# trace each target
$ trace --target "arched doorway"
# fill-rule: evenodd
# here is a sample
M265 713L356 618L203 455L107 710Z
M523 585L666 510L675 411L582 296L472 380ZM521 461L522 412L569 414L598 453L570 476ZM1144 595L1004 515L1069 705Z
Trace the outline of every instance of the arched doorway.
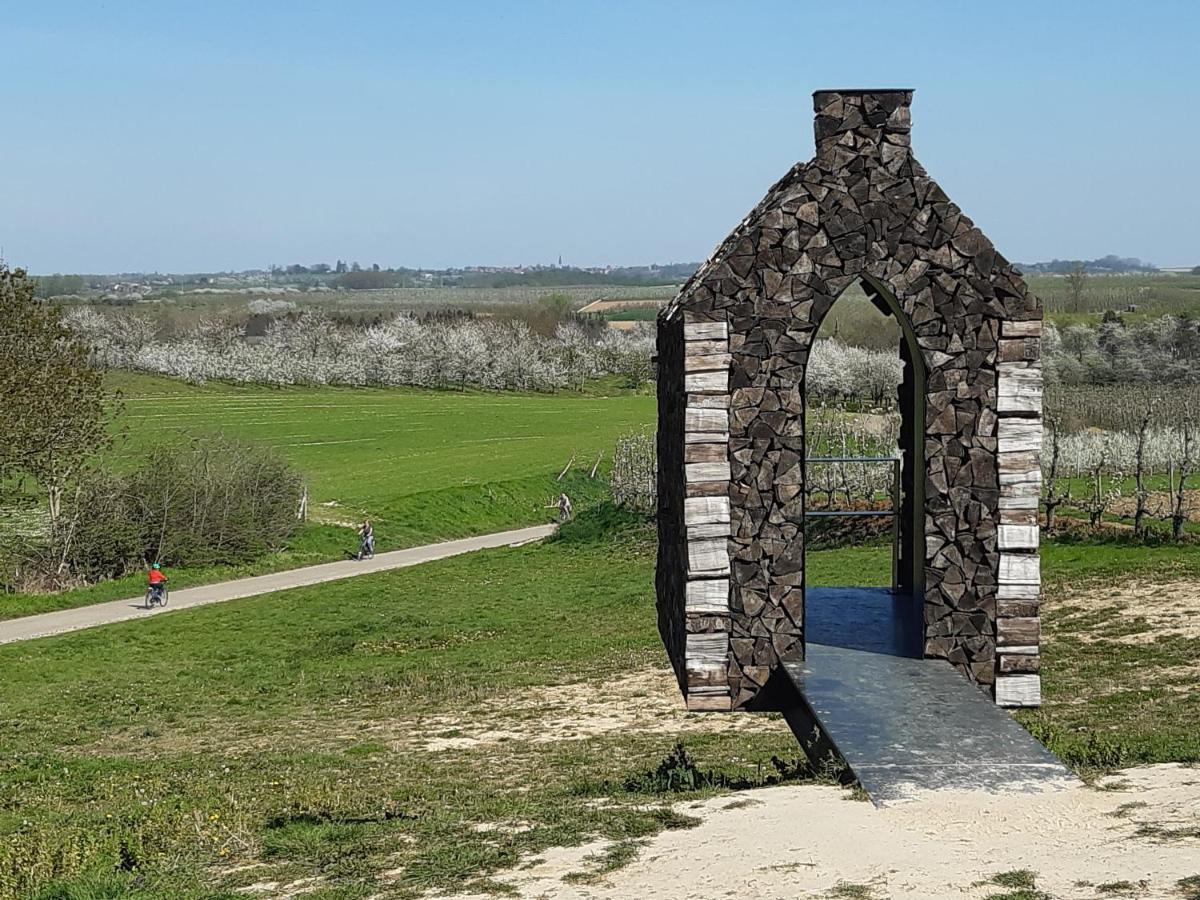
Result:
M845 289L819 322L804 380L805 486L805 602L806 642L913 657L924 656L924 430L926 370L911 322L889 289L866 276ZM857 367L875 366L880 370L839 386L835 373L831 384L821 383L820 354L840 355L845 368L847 354L857 353ZM829 554L842 563L833 571L812 562L813 548L825 545L848 547L851 553ZM889 346L897 354L898 372L884 366L870 347ZM864 341L864 330L873 331L873 341ZM840 399L831 405L828 401L840 390ZM855 547L864 538L868 547ZM819 403L811 394L823 393ZM823 418L824 429L813 420ZM886 534L886 548L878 545ZM826 366L839 368L837 360Z

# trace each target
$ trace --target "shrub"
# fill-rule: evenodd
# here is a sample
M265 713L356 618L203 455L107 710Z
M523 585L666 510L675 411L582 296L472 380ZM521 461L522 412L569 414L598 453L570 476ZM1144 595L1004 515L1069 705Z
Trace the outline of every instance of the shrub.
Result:
M59 527L47 534L31 533L3 554L4 580L8 589L48 589L122 576L157 561L170 565L236 564L282 546L298 525L297 504L301 489L300 477L284 459L271 450L218 438L195 441L187 446L165 446L152 449L131 473L121 474L95 470L82 477L65 493Z
M657 469L655 437L644 429L621 436L616 443L611 477L614 503L645 514L655 514L657 501Z
M625 792L639 794L656 794L690 792L711 789L729 789L738 790L801 780L811 780L817 775L808 760L801 758L783 760L776 756L770 758L771 771L764 771L761 767L752 777L745 774L733 775L729 773L710 769L702 770L682 742L677 742L669 753L658 764L655 769L629 776L622 785Z
M145 546L144 530L132 507L125 478L101 471L94 471L85 476L69 496L66 525L48 549L54 554L54 560L42 567L55 574L69 575L72 580L91 582L123 575L141 563Z
M603 502L595 506L582 510L571 520L562 524L548 540L552 542L580 545L604 544L630 553L653 552L655 538L651 521L644 515L609 502Z
M628 778L624 786L626 791L638 793L660 793L692 791L713 787L723 787L728 784L729 778L713 772L701 770L682 743L676 743L671 752L659 762L656 768L652 771Z
M185 450L169 446L152 449L144 462L128 479L127 496L131 512L142 528L144 558L174 565L200 565L238 562L282 546L297 526L296 506L301 490L301 478L280 455L268 449L218 439L195 442Z

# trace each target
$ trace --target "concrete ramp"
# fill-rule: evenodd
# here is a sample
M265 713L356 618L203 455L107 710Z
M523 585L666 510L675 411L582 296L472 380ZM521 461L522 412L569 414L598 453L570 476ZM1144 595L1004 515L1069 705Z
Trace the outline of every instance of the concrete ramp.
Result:
M1008 714L944 660L920 659L888 652L897 646L871 640L870 611L873 607L890 634L895 632L895 600L885 591L827 594L816 602L855 602L856 628L841 641L836 633L817 631L828 643L808 643L806 661L785 666L789 678L800 694L808 710L788 717L793 730L811 730L810 716L877 805L901 802L928 791L948 789L1000 792L1036 792L1074 787L1079 783L1069 770ZM835 619L824 614L812 617L813 623Z

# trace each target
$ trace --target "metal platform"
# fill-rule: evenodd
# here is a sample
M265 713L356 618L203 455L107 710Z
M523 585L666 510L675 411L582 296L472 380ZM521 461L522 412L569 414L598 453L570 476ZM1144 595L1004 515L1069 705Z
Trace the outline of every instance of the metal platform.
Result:
M1066 789L1079 783L1066 767L985 694L943 660L920 659L920 609L909 600L894 597L887 589L853 588L811 589L806 594L808 637L806 661L784 668L826 736L877 806L912 799L923 792L944 789L1029 792Z

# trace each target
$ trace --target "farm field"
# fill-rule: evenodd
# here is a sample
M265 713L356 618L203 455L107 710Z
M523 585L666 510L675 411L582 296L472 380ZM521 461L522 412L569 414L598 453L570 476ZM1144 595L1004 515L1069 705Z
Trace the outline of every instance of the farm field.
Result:
M1047 320L1061 327L1076 323L1097 324L1106 312L1120 313L1125 322L1134 323L1167 315L1192 316L1200 314L1200 276L1188 274L1089 275L1078 303L1071 297L1066 279L1061 276L1032 274L1025 277L1030 290L1043 300ZM823 328L826 335L835 334L844 342L876 349L894 349L900 334L892 321L875 316L859 285L850 286L833 308ZM671 293L647 288L646 300L616 297L591 303L587 309L611 321L652 321L657 307L670 299Z
M321 898L418 897L432 891L502 892L506 874L561 847L592 846L557 885L594 884L633 861L653 834L696 826L701 816L758 803L755 791L721 802L720 795L797 776L798 746L775 716L684 715L656 633L652 583L653 543L649 525L604 506L545 544L489 552L334 585L296 590L0 649L0 741L0 897L182 897L287 896L302 888ZM1133 764L1200 761L1200 705L1182 686L1200 665L1199 551L1194 547L1147 554L1140 548L1049 543L1047 547L1046 706L1021 718L1086 776ZM835 582L860 567L866 550L811 552L811 584ZM1131 833L1146 816L1126 810ZM1167 852L1186 852L1183 830ZM1113 808L1141 794L1110 795Z
M415 538L460 536L452 530L479 526L468 513L448 517L444 522L420 521L421 496L448 491L486 495L486 486L528 481L559 473L574 454L577 466L588 470L602 450L608 459L617 435L653 423L655 399L649 394L635 394L602 384L586 394L529 394L323 387L280 388L212 383L196 386L164 378L113 373L111 383L122 392L125 407L116 427L126 433L113 450L118 459L162 440L184 440L190 435L217 432L279 449L307 478L313 509L333 500L351 518L367 514Z
M309 491L309 520L284 551L249 565L172 572L172 583L178 587L283 569L341 557L357 546L349 527L370 516L375 526L379 551L490 532L553 520L554 510L545 508L564 489L580 509L607 495L607 484L587 476L602 451L601 473L606 471L617 436L653 423L655 399L648 394L634 394L600 381L586 392L554 395L353 388L280 388L212 383L197 386L170 379L112 372L109 383L122 393L124 404L110 458L117 467L151 445L215 433L277 448L304 475ZM55 595L13 595L0 600L0 619L134 595L141 592L140 575ZM561 483L554 480L574 455L577 461Z
M1149 274L1089 275L1078 305L1072 299L1066 277L1041 274L1026 275L1027 286L1043 301L1048 319L1059 325L1082 321L1094 323L1107 311L1118 312L1128 321L1170 315L1193 315L1200 311L1200 274Z
M215 288L171 290L156 295L136 306L169 316L173 311L210 314L245 310L248 302L257 299L288 300L300 309L320 309L331 313L361 315L389 315L405 311L419 313L447 310L466 310L481 314L500 314L539 304L553 298L565 297L570 307L581 307L594 301L666 301L677 291L676 285L638 286L606 285L579 285L575 286L448 287L300 291L294 288L253 287L234 290ZM66 304L77 302L65 297Z

